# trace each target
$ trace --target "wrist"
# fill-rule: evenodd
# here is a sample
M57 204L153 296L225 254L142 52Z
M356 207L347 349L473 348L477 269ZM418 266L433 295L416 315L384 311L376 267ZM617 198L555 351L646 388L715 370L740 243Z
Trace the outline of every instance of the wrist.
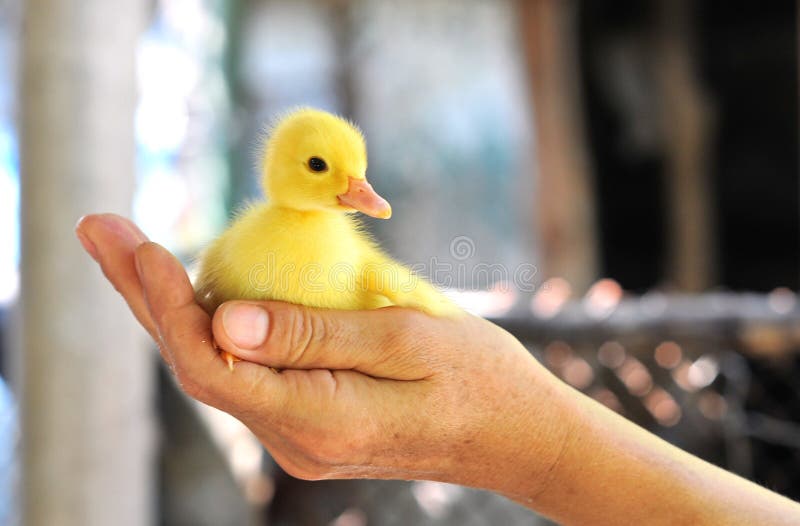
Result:
M469 478L458 483L492 490L533 509L538 496L543 493L554 476L575 424L579 411L574 400L576 393L560 381L523 350L525 357L504 368L506 372L496 385L487 386L492 392L482 393L484 400L497 401L483 417L472 441L471 463L474 469L468 470ZM453 468L464 476L463 458L461 463Z
M507 446L510 453L506 455L508 477L505 486L497 491L525 506L538 510L540 501L560 475L561 465L572 441L577 436L581 411L575 401L575 392L542 367L538 375L538 388L530 391L522 400L529 407L527 411L521 411L517 414L522 416L520 425L514 437L515 446Z

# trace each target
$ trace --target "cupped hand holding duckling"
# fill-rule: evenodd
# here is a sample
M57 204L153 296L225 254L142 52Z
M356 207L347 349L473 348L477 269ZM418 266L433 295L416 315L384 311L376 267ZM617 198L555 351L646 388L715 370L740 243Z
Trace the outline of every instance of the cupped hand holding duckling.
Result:
M319 309L275 301L232 301L222 304L211 317L196 301L195 292L180 262L162 247L149 241L131 221L110 214L86 216L78 225L78 237L154 340L181 388L192 397L234 415L253 431L277 462L291 474L306 479L339 478L384 478L441 480L491 489L511 495L536 494L570 426L564 425L563 388L511 335L485 320L470 315L434 317L415 309L392 307L368 310ZM230 372L213 344L244 359Z
M411 309L389 308L362 311L319 309L272 301L234 301L223 304L211 317L196 303L194 290L180 262L159 245L149 242L133 223L114 215L84 217L76 229L80 241L155 340L179 385L192 397L234 415L253 431L276 461L291 474L306 479L357 478L428 479L473 486L499 492L563 524L737 524L786 525L800 522L800 505L679 450L562 383L540 365L516 339L493 324L473 316L432 317ZM221 347L247 360L229 372L211 342L215 339Z
M247 206L223 234L204 251L195 287L198 301L211 315L221 303L231 300L279 300L308 306L350 310L373 309L392 305L417 309L433 316L446 316L460 313L459 309L426 281L384 253L364 230L353 215L357 211L383 220L391 217L391 206L366 182L367 157L364 139L357 127L344 119L322 111L304 108L287 114L272 129L262 163L262 184L267 200ZM233 358L230 354L223 354L231 366Z

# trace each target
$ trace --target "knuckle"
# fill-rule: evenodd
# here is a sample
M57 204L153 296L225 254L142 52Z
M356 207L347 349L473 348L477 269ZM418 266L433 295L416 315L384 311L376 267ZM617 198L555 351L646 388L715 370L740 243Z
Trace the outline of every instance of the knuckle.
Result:
M298 451L314 465L320 467L332 468L339 466L361 464L361 457L370 451L371 443L368 439L368 434L360 431L347 432L345 437L341 433L334 438L324 438L315 440L299 445Z
M172 326L178 325L178 311L175 309L167 309L160 313L156 320L160 327L165 328Z
M348 463L349 452L345 450L341 443L337 443L329 440L320 441L312 450L306 452L306 454L315 465L326 466L334 466Z
M201 388L195 383L191 381L187 380L179 375L176 375L176 378L180 387L189 397L197 399L201 397L202 393Z
M179 341L186 332L186 328L181 317L181 313L177 310L171 309L164 312L158 319L158 325L159 333L163 342L167 344L171 342Z
M174 371L176 380L182 391L190 397L203 402L207 399L207 392L203 385L195 381L185 373L185 371L179 366L175 366Z
M330 473L321 465L309 459L293 458L282 463L282 468L291 476L302 480L313 481L323 480L329 477Z
M320 472L315 470L297 467L296 465L291 465L289 466L284 466L284 468L287 472L291 476L298 479L308 481L317 481L322 480L326 477Z
M324 340L327 332L326 322L322 316L305 307L294 310L288 325L289 329L288 360L293 364L303 363L309 360L316 344Z
M403 349L415 345L419 340L421 336L428 332L422 329L428 320L423 313L417 311L409 310L392 322L385 334L385 345L391 348Z

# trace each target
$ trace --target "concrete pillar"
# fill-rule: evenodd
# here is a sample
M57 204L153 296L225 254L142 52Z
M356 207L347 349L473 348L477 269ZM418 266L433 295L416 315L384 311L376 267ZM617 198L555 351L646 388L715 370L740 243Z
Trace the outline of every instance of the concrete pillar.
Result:
M22 202L22 276L19 392L21 396L23 496L23 523L32 526L137 525L151 523L155 479L151 397L153 356L145 350L142 337L124 303L103 278L98 268L83 252L73 234L74 223L84 213L103 211L129 213L134 180L135 154L133 128L136 89L134 65L135 51L148 3L141 0L32 0L25 2L21 65L20 116Z

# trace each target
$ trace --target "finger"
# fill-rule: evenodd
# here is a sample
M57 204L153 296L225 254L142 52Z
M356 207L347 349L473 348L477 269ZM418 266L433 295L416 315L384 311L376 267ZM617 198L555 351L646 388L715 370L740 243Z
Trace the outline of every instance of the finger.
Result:
M140 324L157 340L155 325L146 306L140 281L136 270L134 254L136 247L147 241L147 237L131 221L113 214L84 215L75 227L76 234L86 250L99 264L104 274L118 292L122 295Z
M432 375L437 346L436 337L452 320L432 318L414 310L390 308L367 311L345 311L316 309L280 302L251 302L238 301L222 304L213 317L213 331L215 339L220 347L244 360L282 369L351 369L376 377L400 380L417 380Z
M252 405L281 404L280 394L286 391L281 384L280 376L263 367L252 364L240 363L231 373L212 342L211 321L208 315L195 301L194 291L186 273L179 261L162 246L149 242L141 245L135 251L136 264L143 288L145 301L154 322L158 334L164 344L178 382L189 395L205 403L230 412L245 410Z

